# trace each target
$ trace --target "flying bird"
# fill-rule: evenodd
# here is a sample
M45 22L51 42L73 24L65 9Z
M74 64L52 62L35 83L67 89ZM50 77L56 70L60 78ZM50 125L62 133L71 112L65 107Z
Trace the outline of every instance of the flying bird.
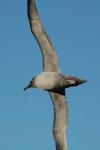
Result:
M34 0L28 0L28 16L30 24L30 26L31 30L39 45L42 53L43 61L43 72L42 72L31 80L30 84L24 88L24 90L29 89L27 88L33 87L48 91L50 91L58 93L64 91L64 89L72 86L76 86L78 85L86 82L86 80L83 80L73 76L66 76L61 74L60 71L58 64L57 57L56 53L52 44L49 38L40 21L36 7Z
M27 86L23 89L25 90L32 87L41 89L49 92L51 98L54 106L54 113L55 113L54 117L54 121L53 130L56 146L57 150L65 150L67 149L66 138L66 131L67 125L66 127L67 122L68 112L67 104L65 96L65 88L67 88L73 86L77 86L81 84L86 82L86 80L80 79L76 77L72 76L62 75L60 72L59 66L58 65L57 56L53 46L49 38L40 21L35 3L35 1L33 0L28 0L27 2L28 12L28 16L31 30L40 47L43 59L43 71L38 75L31 80L28 86ZM65 114L64 112L65 109ZM59 109L59 113L58 111Z

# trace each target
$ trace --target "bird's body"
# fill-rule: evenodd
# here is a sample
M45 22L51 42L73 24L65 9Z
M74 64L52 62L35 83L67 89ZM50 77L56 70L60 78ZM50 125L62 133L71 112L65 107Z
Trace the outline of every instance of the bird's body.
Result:
M59 73L55 72L42 72L37 76L36 75L35 79L33 78L35 84L37 88L38 88L49 91L50 90L57 88L57 87L61 85L58 85L61 83L59 82L62 77Z
M57 72L41 72L41 73L32 79L29 85L25 88L24 89L24 90L28 88L33 87L48 91L56 91L56 92L72 86L76 86L80 84L85 82L85 80L81 80L78 78L71 76L65 76Z
M34 81L36 86L37 87L44 90L50 91L61 88L65 86L64 83L65 85L65 80L67 83L67 81L64 76L63 77L60 73L54 72L43 72L37 76Z

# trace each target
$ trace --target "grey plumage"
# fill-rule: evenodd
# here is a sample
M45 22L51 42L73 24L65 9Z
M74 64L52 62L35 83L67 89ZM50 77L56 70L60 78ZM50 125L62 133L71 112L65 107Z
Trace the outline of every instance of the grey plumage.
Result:
M43 59L43 71L46 72L44 71L53 72L60 72L58 65L57 58L54 48L47 34L46 33L46 32L41 24L37 11L35 4L36 3L32 0L28 0L28 16L30 23L31 30L35 37L40 47L42 53Z
M31 30L37 41L40 47L42 53L43 61L43 72L42 72L37 76L33 78L29 85L24 88L24 90L29 89L27 88L33 87L48 91L52 100L54 107L54 114L55 112L54 119L54 123L53 130L56 146L57 150L65 150L67 149L66 138L66 130L67 128L66 123L67 125L68 109L67 104L65 96L65 88L71 87L72 86L76 86L78 85L86 82L86 80L82 80L76 77L72 76L66 76L61 74L58 65L57 57L53 46L46 32L41 24L38 14L35 4L34 0L28 0L28 16Z
M86 82L86 80L82 80L75 77L69 76L64 76L60 74L60 70L58 66L58 62L57 58L56 53L52 44L49 38L40 21L36 7L34 0L28 0L28 16L30 24L30 26L31 30L37 41L40 47L42 53L43 59L43 72L41 73L33 79L32 80L28 86L23 89L25 90L30 87L34 87L39 88L44 90L53 91L55 87L57 90L64 89L71 86L76 86L82 83ZM52 82L53 85L51 85ZM50 82L50 85L49 83Z
M73 86L76 86L85 82L86 82L86 80L82 80L76 77L70 76L65 76L57 72L41 72L39 75L33 78L29 85L24 88L24 90L29 89L27 88L33 87L48 91L59 92L65 89L66 88Z

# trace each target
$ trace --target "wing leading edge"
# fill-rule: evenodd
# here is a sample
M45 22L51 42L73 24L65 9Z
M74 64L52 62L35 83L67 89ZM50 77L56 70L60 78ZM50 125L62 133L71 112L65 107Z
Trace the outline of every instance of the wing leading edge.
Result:
M43 59L43 71L48 72L46 71L51 72L60 72L58 65L57 57L53 46L50 40L43 27L40 21L36 7L35 2L34 0L28 0L28 16L30 24L31 30L37 41L40 47L42 53Z
M53 129L53 133L55 141L56 147L57 150L67 150L67 144L66 137L66 133L68 121L68 107L65 96L65 91L63 90L61 94L53 92L49 92L51 98L54 106L54 120Z

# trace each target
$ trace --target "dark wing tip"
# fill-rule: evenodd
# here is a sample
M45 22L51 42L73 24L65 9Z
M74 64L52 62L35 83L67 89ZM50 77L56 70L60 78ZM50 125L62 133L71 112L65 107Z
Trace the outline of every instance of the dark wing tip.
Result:
M27 12L29 19L33 19L34 16L38 16L37 7L36 9L35 1L33 0L28 0L27 3Z

